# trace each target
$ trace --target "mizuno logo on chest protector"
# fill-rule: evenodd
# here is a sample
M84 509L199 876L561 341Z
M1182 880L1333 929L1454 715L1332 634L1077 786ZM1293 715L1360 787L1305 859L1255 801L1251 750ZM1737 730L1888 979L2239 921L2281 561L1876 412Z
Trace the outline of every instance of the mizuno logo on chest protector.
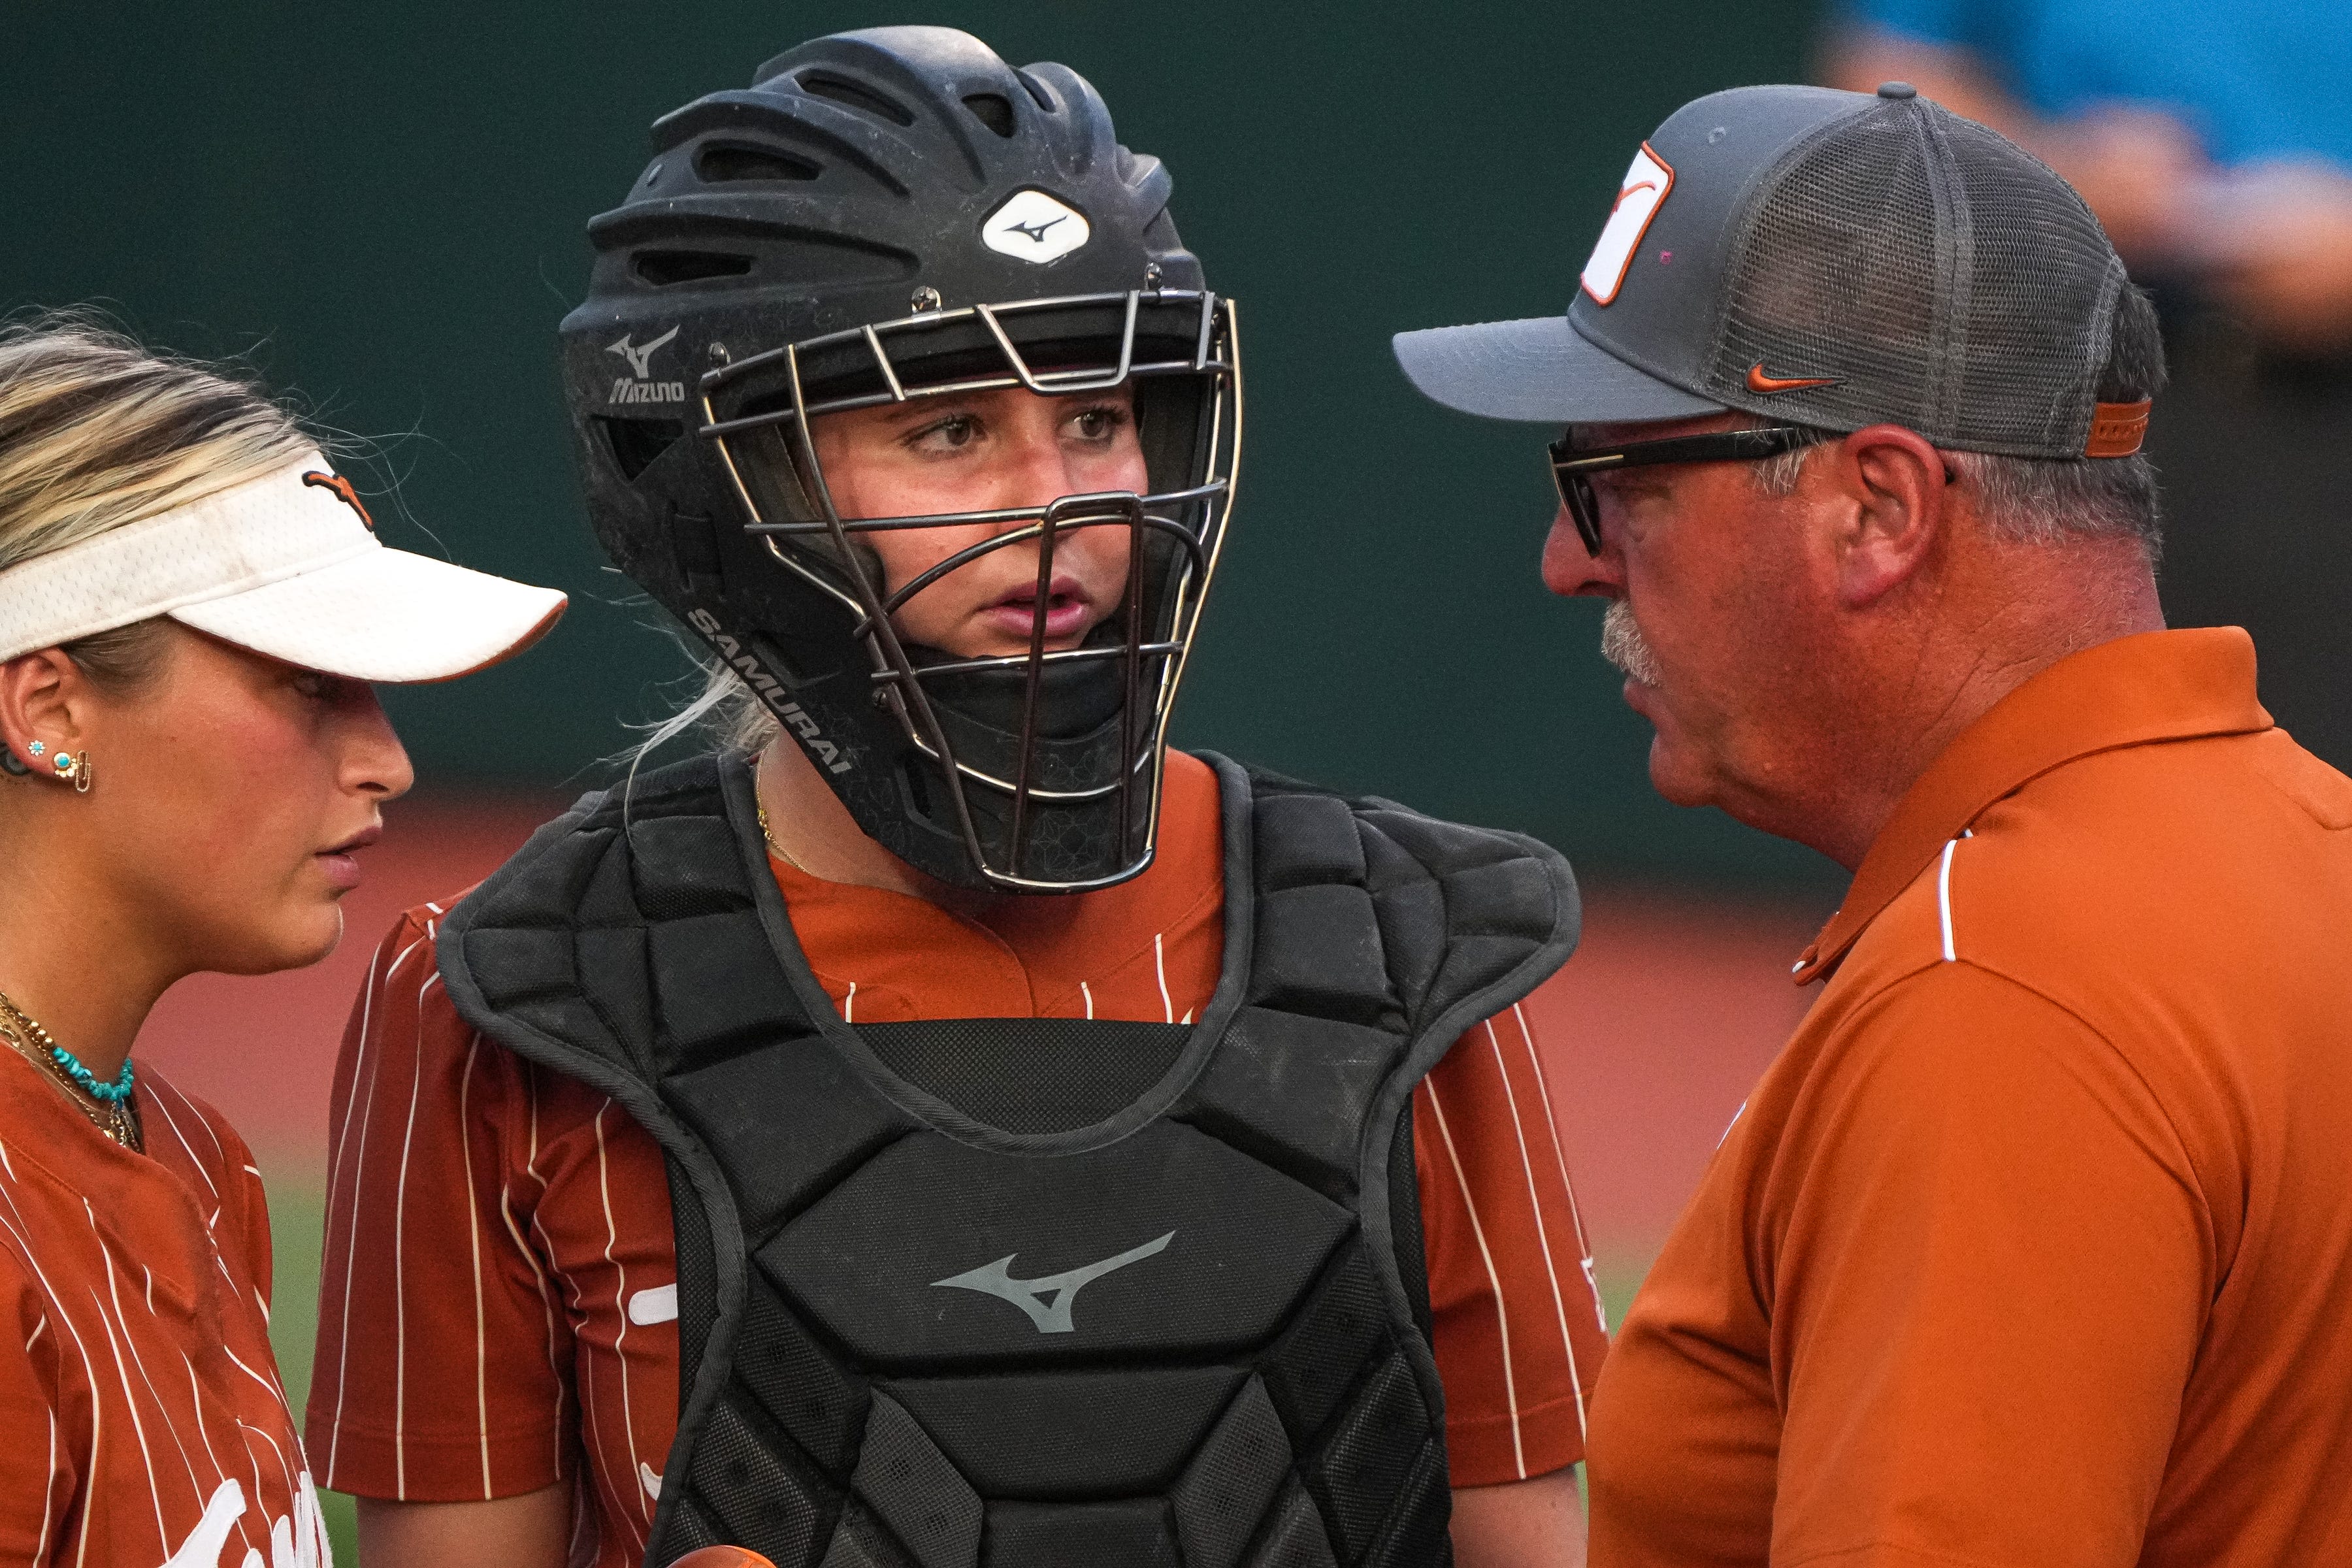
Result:
M1157 1254L1168 1247L1176 1232L1172 1230L1157 1238L1114 1256L1057 1274L1028 1279L1014 1279L1008 1270L1017 1252L970 1271L934 1282L931 1286L969 1289L998 1297L1026 1311L1041 1333L1074 1332L1072 1310L1076 1294L1087 1285L1108 1274Z

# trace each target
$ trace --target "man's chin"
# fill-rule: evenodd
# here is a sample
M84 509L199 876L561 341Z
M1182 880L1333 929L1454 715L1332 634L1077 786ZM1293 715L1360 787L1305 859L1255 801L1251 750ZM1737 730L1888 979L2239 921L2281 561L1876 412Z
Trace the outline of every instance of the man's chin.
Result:
M1630 709L1653 725L1654 736L1648 755L1648 771L1654 790L1668 802L1684 807L1711 805L1715 796L1708 784L1710 775L1702 760L1677 742L1675 719L1661 700L1658 689L1629 675L1623 684L1622 696Z
M1695 807L1712 804L1714 796L1707 785L1706 774L1685 751L1672 743L1664 729L1655 731L1648 755L1648 772L1654 789L1662 798L1677 806Z

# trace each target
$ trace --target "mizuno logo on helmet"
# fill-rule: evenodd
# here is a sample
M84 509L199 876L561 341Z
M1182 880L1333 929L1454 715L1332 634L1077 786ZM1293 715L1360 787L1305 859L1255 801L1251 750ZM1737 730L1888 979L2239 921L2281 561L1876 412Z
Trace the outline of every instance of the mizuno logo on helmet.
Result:
M633 345L631 333L606 347L605 352L622 356L631 367L632 377L615 378L608 400L614 403L684 403L685 392L682 381L651 381L650 357L677 336L680 329L674 325L668 331L643 345Z
M607 347L605 352L621 355L627 361L635 376L641 380L650 378L649 360L652 354L676 338L680 329L674 325L668 331L641 346L633 346L630 333Z
M1087 244L1092 234L1087 219L1075 209L1044 191L1033 189L1017 192L982 221L982 241L992 251L1042 265L1074 252Z
M1007 226L1009 231L1018 233L1041 245L1045 242L1045 236L1055 226L1066 221L1066 215L1036 223L1029 224L1011 224Z
M1009 1268L1019 1253L1011 1254L978 1268L931 1283L934 1288L957 1288L995 1296L1025 1311L1040 1333L1075 1332L1072 1312L1076 1294L1087 1285L1108 1274L1166 1250L1177 1232L1172 1231L1118 1255L1057 1274L1028 1279L1013 1279Z

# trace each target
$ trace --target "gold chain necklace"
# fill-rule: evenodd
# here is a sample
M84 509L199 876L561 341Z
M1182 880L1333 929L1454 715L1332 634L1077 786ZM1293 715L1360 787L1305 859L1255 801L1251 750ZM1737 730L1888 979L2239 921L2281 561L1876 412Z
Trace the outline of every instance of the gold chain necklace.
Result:
M753 753L750 760L755 779L755 809L762 837L771 851L794 868L811 876L814 875L793 855L783 847L774 836L764 804L758 801L756 794L756 776L763 753Z
M131 1100L105 1100L90 1094L68 1074L56 1058L57 1044L46 1029L0 991L0 1036L47 1073L101 1133L119 1144L136 1152L144 1152L142 1130Z
M773 854L805 875L814 875L793 856L780 844L772 833L764 804L756 806L758 820L763 838Z

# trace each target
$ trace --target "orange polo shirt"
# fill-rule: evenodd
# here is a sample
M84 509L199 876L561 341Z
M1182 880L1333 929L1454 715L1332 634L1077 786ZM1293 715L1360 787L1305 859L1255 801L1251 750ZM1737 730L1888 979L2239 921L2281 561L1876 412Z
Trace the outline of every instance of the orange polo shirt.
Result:
M1811 1014L1737 1117L1622 1329L1594 1396L1589 1449L1594 1568L1712 1565L2260 1565L2352 1563L2352 783L2300 749L2257 704L2252 644L2229 628L2138 635L2074 656L2032 679L1960 735L1902 800L1798 975L1827 980Z

